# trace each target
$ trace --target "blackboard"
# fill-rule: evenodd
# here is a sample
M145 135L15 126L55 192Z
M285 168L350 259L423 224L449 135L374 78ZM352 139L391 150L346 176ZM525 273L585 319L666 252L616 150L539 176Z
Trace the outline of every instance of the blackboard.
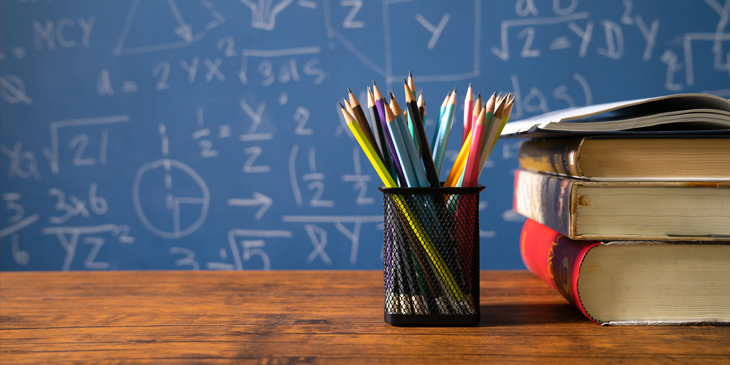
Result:
M337 105L349 87L365 102L365 88L374 79L384 91L402 95L402 78L412 69L417 89L423 91L428 109L427 133L434 129L434 116L447 91L458 86L460 103L469 82L480 92L513 91L517 97L512 120L567 107L683 92L708 92L730 97L730 33L726 33L730 1L638 1L520 0L516 1L288 0L146 0L110 1L3 0L0 16L1 88L0 131L0 270L257 269L380 269L382 265L382 198L375 173L340 118ZM486 186L480 207L481 263L483 269L523 269L517 244L523 219L511 210L518 141L508 140L499 142L479 182ZM450 167L461 139L460 122L455 123L445 166Z

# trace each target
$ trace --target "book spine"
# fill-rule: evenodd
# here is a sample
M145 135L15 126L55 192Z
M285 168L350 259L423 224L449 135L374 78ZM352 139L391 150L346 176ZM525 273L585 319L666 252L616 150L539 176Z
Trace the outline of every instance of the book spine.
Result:
M587 313L580 300L577 286L581 263L589 250L602 243L597 241L580 241L572 240L551 229L532 220L527 219L523 227L520 243L521 254L524 262L528 269L568 300L572 304L576 306L583 314L596 324L600 324Z
M569 237L574 237L575 231L573 227L571 193L573 186L573 181L527 171L518 170L515 175L515 188L513 208L516 212L551 228Z
M572 138L569 139L529 140L522 143L519 149L518 158L520 165L523 169L531 170L548 173L564 175L576 177L583 177L580 161L580 150L585 138Z

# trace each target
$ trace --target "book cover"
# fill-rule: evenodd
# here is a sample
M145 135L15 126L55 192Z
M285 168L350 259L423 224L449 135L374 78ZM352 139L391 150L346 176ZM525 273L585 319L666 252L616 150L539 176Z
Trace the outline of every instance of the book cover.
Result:
M516 212L547 226L572 239L615 240L650 240L673 241L703 240L708 241L730 241L730 182L717 182L635 181L622 181L600 182L575 179L523 170L518 170L515 175L515 189L513 205Z
M553 230L532 220L528 219L523 226L520 242L520 249L523 260L528 269L574 305L587 317L595 323L600 324L585 311L581 303L577 288L578 277L580 272L580 264L588 251L593 247L600 244L600 241L573 241Z
M730 320L730 269L726 264L730 258L730 245L704 241L682 242L642 241L584 241L572 240L545 226L528 219L524 224L520 240L520 249L523 260L528 269L565 298L594 323L602 325L675 325L700 324L729 325Z

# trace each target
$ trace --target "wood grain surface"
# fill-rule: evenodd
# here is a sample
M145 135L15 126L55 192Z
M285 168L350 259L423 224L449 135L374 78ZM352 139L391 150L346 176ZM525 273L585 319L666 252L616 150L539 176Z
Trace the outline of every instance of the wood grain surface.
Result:
M395 327L383 322L382 271L184 272L152 272L0 273L0 363L169 363L226 362L259 364L380 363L408 364L473 362L522 363L528 362L551 363L598 361L610 363L730 363L730 327L600 327L593 324L545 284L526 271L486 271L481 274L481 324L476 328L407 328Z

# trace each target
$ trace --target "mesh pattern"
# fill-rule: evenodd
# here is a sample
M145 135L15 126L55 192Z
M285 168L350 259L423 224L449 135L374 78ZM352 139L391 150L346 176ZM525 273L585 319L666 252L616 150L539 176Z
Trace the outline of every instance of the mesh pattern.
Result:
M415 189L382 189L384 197L384 303L386 314L411 315L479 315L479 244L478 209L480 188L420 189L414 193L401 193Z

